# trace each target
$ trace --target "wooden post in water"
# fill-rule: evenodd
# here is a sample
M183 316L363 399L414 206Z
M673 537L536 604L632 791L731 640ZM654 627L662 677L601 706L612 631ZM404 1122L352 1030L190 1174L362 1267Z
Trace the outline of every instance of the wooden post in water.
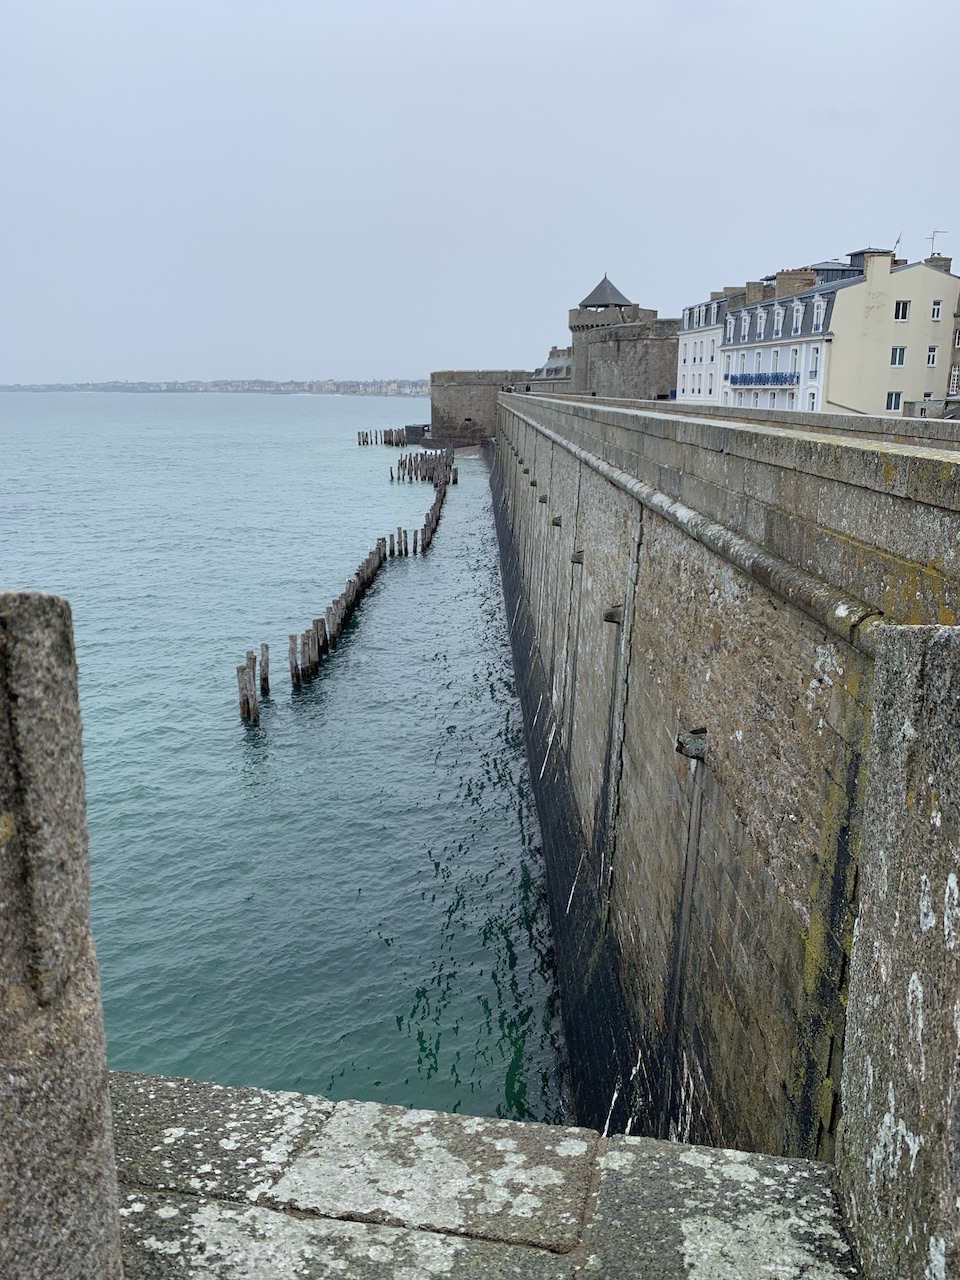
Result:
M403 530L403 553L405 557L409 555L409 551L408 532L405 530Z
M247 668L245 663L236 667L239 697L239 706L241 718L245 720L249 719L250 711L246 683L246 678Z
M302 683L300 668L297 661L297 638L295 634L289 634L289 647L288 652L291 678L293 687L296 690L301 689Z
M309 682L312 678L312 667L310 650L309 631L303 631L300 636L300 660L301 678L303 682Z
M260 650L260 692L262 697L268 697L270 692L269 681L269 645L265 643L261 643Z
M415 557L418 553L418 530L414 529L413 533L412 546L413 554Z
M248 661L245 670L245 679L248 697L249 715L250 721L254 726L258 726L260 721L258 700L256 689L254 669Z
M452 470L452 484L456 485L458 482L458 468L454 467Z

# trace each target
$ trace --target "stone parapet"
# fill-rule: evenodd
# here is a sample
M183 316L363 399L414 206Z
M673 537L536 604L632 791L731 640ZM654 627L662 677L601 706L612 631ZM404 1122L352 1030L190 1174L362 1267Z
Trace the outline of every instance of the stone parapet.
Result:
M121 1277L116 1187L99 979L88 916L88 855L77 679L69 604L55 597L26 593L0 594L0 1115L3 1149L0 1158L0 1275L15 1280L117 1280Z
M142 1076L113 1075L126 1280L154 1280L181 1275L229 1280L292 1276L307 1280L399 1280L435 1276L553 1280L582 1276L608 1280L629 1276L679 1280L695 1275L765 1280L775 1260L779 1279L854 1280L860 1273L837 1208L833 1172L825 1165L619 1137L607 1139L590 1130L427 1112Z

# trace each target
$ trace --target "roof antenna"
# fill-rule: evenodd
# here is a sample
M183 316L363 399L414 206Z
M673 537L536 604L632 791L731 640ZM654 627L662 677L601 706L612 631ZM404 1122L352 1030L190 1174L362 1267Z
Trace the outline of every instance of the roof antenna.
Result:
M935 252L935 240L938 235L948 233L935 227L930 235L925 238L931 242L931 256L934 256Z

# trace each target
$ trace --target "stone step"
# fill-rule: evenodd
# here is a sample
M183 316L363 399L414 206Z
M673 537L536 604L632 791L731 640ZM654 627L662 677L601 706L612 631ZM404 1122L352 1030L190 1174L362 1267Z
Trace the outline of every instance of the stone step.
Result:
M840 1214L829 1165L621 1136L605 1139L592 1130L439 1113L149 1076L111 1073L126 1280L159 1280L166 1277L215 1277L219 1280L425 1280L437 1276L556 1280L577 1276L630 1280L838 1280L861 1275Z

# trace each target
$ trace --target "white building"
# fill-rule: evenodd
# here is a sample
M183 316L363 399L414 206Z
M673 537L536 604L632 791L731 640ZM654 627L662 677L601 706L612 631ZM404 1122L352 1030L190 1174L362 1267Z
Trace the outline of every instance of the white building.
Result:
M723 294L714 294L709 301L684 309L679 336L676 399L683 401L716 404L720 402L719 355L723 335L727 301Z

